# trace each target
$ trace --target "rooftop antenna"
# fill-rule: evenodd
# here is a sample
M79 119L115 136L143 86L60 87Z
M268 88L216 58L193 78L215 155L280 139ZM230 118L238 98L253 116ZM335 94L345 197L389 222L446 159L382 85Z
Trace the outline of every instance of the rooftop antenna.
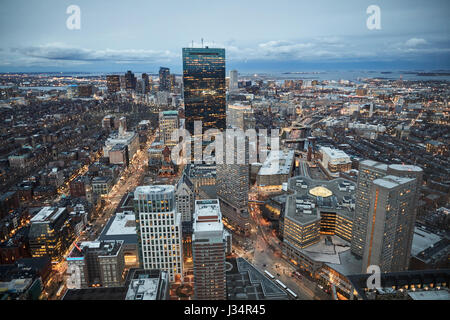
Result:
M194 40L192 40L192 49L194 46Z
M204 41L202 37L201 39L202 47L203 49L203 41Z

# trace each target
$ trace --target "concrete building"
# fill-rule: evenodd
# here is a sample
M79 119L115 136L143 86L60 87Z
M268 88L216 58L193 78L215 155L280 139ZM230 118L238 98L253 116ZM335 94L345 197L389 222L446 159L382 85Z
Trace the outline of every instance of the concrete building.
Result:
M213 200L196 200L195 205L192 245L194 270L194 290L196 299L201 300L226 300L226 294L225 259L226 246L226 242L220 209L219 200L215 199Z
M126 146L128 150L128 158L131 160L136 152L139 150L139 136L135 132L129 131L125 131L124 127L122 124L119 128L118 132L112 132L105 142L105 146L103 147L103 151L104 157L109 157L109 153L112 148L116 145L120 144Z
M407 253L409 256L411 248L414 232L414 228L417 212L417 206L420 193L420 189L422 182L423 170L419 167L411 165L400 165L394 164L388 165L370 160L360 161L359 170L358 182L356 190L356 198L355 217L353 226L351 246L353 253L362 258L367 242L367 235L369 231L369 226L370 204L375 200L371 191L373 182L377 179L380 179L388 175L399 177L408 177L414 179L414 194L411 203L410 211L407 216L409 220L403 221L408 239L406 242L405 250L409 248Z
M230 72L229 87L229 91L232 92L237 90L238 88L238 71L236 70L231 70Z
M370 196L370 204L368 220L368 227L363 256L362 273L366 272L368 266L373 265L379 266L382 272L389 272L404 271L408 269L409 264L412 240L410 233L410 224L414 225L415 220L414 213L414 202L416 190L416 179L389 175L373 181Z
M327 147L321 147L320 150L322 157L321 165L329 175L335 177L339 176L339 172L345 172L350 170L352 163L349 156L344 152L340 150Z
M100 241L123 241L123 251L125 267L130 268L135 267L139 267L139 251L138 238L136 228L136 218L133 211L126 211L122 212L119 212L109 219L98 239Z
M170 282L180 279L183 274L181 237L181 215L176 211L175 194L175 190L174 186L168 185L159 185L157 186L140 186L135 189L134 196L136 219L139 225L138 232L140 247L140 257L141 265L146 269L158 269L168 272Z
M79 289L68 289L62 299L63 300L91 300L95 301L102 300L168 300L169 296L169 282L167 272L159 270L154 270L136 269L134 268L129 270L125 283L119 286L113 287L94 287Z
M366 238L370 200L370 189L373 181L386 175L387 173L387 165L371 160L365 160L359 163L359 173L356 194L355 215L352 234L351 247L351 252L362 258Z
M109 161L111 164L128 165L129 163L128 147L126 145L122 144L115 144L109 151Z
M125 265L123 251L123 241L91 241L89 242L82 242L74 246L68 257L66 258L68 266L68 272L70 276L67 282L68 288L79 289L89 287L113 287L120 286L124 281L123 274Z
M159 113L159 120L160 136L161 140L164 144L168 146L172 146L176 145L179 141L172 140L172 132L180 127L179 120L178 111L164 111Z
M231 163L225 163L228 159L224 160L224 164L217 164L217 172L216 179L217 195L220 201L222 211L224 218L231 227L236 230L244 233L248 233L250 229L250 219L248 211L249 175L250 175L249 156L249 146L248 141L245 137L243 141L244 147L244 151L238 150L238 139L233 139L234 144L233 148L234 156ZM229 142L227 137L226 146L228 147L224 150L229 150ZM238 159L243 153L242 162Z
M261 191L268 192L277 191L281 191L283 183L287 182L290 177L291 177L294 166L294 150L287 150L283 151L271 151L264 162L257 175L256 181L257 185Z

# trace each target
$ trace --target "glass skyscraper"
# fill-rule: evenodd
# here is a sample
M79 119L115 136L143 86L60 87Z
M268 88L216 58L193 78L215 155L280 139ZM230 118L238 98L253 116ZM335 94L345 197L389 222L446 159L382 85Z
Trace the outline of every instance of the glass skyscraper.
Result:
M225 72L225 49L205 47L207 48L183 48L183 76L186 129L192 134L194 134L194 121L202 121L203 128L203 132L208 129L215 128L221 130L226 130L226 95Z

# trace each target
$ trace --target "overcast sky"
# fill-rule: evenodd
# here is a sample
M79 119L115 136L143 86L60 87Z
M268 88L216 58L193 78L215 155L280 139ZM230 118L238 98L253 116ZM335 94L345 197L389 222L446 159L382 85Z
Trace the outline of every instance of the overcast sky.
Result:
M450 69L450 1L446 0L263 0L130 0L126 1L106 0L1 0L0 11L0 71L123 71L127 70L155 72L162 66L168 66L175 72L180 72L182 67L181 48L200 44L203 37L206 45L226 48L227 69L237 68L241 71L292 71L338 69ZM378 5L381 10L381 30L369 30L365 24L369 15L365 12L369 5ZM70 30L65 26L69 15L65 11L69 5L78 5L81 10L81 30Z

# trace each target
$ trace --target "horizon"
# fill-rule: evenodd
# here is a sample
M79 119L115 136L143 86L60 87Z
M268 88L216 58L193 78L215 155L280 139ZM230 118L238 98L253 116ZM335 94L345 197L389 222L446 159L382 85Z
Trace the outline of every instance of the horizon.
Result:
M370 0L349 0L338 3L329 0L318 2L280 0L276 5L267 0L238 2L234 0L224 3L211 3L205 0L197 0L189 5L181 1L170 1L166 3L138 0L127 3L108 2L103 0L92 2L78 0L75 4L79 10L79 25L73 18L73 2L48 0L37 3L19 0L5 2L0 11L0 25L3 31L0 35L0 72L121 72L128 70L158 70L159 66L166 66L176 73L181 73L182 66L181 51L182 47L200 46L220 47L226 50L227 70L237 69L241 72L282 72L322 70L450 70L450 22L447 17L450 7L450 2L443 0L426 1L422 0L376 1L380 11L378 27L369 28L372 13L369 9L375 4Z

